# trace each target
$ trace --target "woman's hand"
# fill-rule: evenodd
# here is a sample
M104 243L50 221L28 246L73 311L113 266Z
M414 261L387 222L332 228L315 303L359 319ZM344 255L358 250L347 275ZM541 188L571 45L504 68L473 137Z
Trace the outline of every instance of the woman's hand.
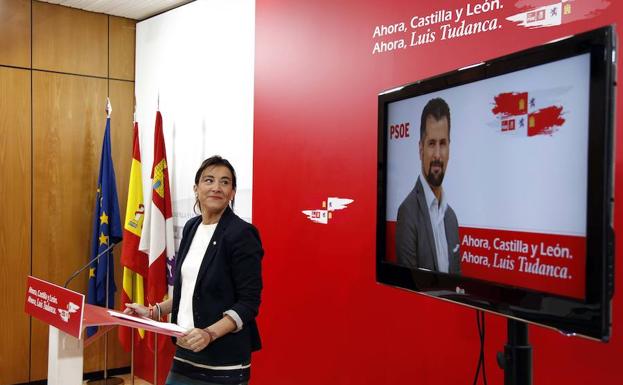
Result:
M144 317L150 318L150 312L149 308L143 305L135 303L127 303L125 304L126 308L125 307L124 311L125 314L136 315Z
M187 332L184 336L177 338L177 345L194 352L198 352L204 349L212 342L212 338L211 334L206 331L202 329L197 328L193 328Z

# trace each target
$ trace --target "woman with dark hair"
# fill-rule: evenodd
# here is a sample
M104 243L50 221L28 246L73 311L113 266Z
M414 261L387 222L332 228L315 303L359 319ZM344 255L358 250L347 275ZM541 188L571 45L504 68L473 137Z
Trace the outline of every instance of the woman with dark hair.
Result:
M263 251L257 229L237 216L232 210L236 189L236 173L230 162L217 155L204 160L196 174L194 189L196 199L195 210L199 209L200 215L191 219L185 224L176 262L173 297L149 307L136 304L126 304L126 312L158 319L171 313L171 321L189 330L184 336L177 338L177 346L171 370L166 381L166 385L248 384L250 373L251 352L259 350L261 346L259 334L255 319L258 312L262 287L261 266Z

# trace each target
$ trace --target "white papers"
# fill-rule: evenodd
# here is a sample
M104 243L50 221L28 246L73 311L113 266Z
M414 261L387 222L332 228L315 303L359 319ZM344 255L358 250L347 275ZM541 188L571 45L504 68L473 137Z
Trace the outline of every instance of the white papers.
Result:
M108 310L109 314L115 317L127 319L136 322L153 326L163 329L175 332L181 333L185 333L187 330L173 323L161 322L155 321L148 318L134 316L120 312L112 310Z

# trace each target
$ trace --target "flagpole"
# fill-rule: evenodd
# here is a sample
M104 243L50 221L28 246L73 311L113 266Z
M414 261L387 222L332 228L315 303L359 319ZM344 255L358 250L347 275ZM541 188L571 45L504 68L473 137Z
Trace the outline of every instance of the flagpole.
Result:
M157 341L158 335L154 331L154 342L155 340L154 349L154 385L158 385L158 380L157 376L158 372L157 370L158 364L157 365L158 349L158 339Z
M131 385L134 385L134 345L135 331L132 327L132 329L130 329L131 333L131 374L130 372L131 378Z
M124 380L118 377L108 377L108 333L106 333L104 341L104 385L116 385L123 384ZM111 268L110 263L113 257L112 254L109 259L107 259L108 266L106 272L106 291L105 300L106 308L109 309L109 286L110 272Z
M108 373L107 369L108 359L108 332L105 336L104 345L104 384L108 384ZM106 272L106 288L105 303L106 309L109 309L109 281L110 275L109 277L110 271L110 258L106 260L108 264Z
M108 377L107 365L108 363L108 332L106 332L104 336L104 360L103 379L99 380L93 380L89 381L89 384L100 384L100 382L104 385L119 385L124 383L124 380L118 377ZM110 262L111 260L109 255L109 259L107 259L108 264L106 272L106 281L105 302L105 306L108 310L109 306L109 294ZM106 252L110 253L110 249Z
M158 337L156 333L154 333L154 385L158 385L157 378L157 373L158 373L157 369L158 363L157 365L158 349ZM158 89L157 102L157 111L159 111L159 102L160 98L159 91ZM155 159L154 159L153 163L155 166ZM154 157L155 157L155 151L154 153Z

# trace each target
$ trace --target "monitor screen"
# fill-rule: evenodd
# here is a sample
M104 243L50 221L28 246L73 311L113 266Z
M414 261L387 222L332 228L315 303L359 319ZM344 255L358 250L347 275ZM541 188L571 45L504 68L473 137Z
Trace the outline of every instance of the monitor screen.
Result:
M608 265L612 259L611 205L613 74L614 41L612 29L608 27L407 85L379 95L379 193L377 237L377 264L379 281L465 304L514 316L536 312L540 317L518 317L538 324L543 314L553 315L549 306L542 305L543 299L554 300L554 307L606 305ZM567 331L604 339L604 327L600 324L598 333L561 328ZM538 305L521 306L526 297L539 298ZM599 293L593 285L603 288Z

